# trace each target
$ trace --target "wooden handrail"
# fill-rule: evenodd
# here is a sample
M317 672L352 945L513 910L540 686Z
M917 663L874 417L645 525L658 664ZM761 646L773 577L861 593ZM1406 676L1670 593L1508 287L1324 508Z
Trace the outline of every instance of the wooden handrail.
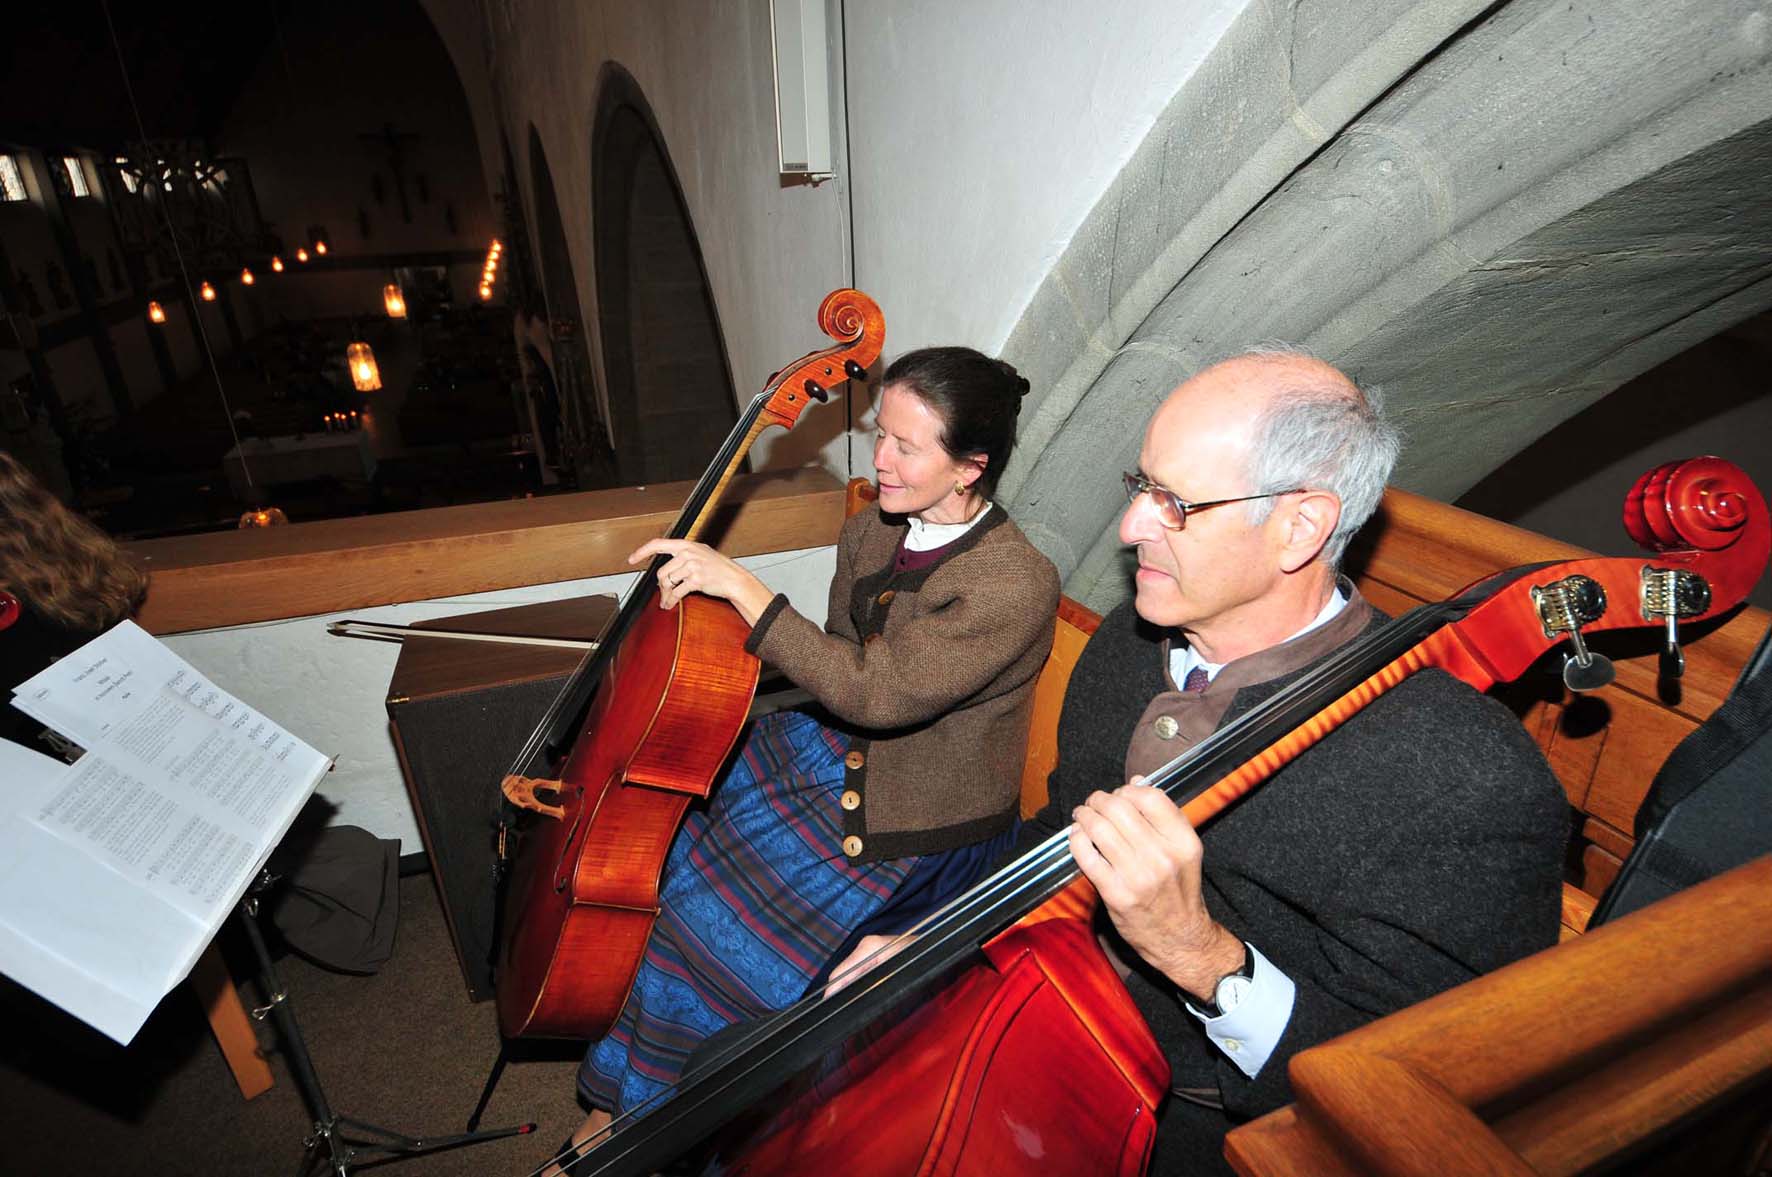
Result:
M1293 1057L1290 1072L1299 1103L1231 1132L1225 1154L1244 1177L1376 1172L1402 1174L1461 1171L1573 1174L1631 1147L1772 1072L1772 892L1771 855L1670 897L1612 923ZM1448 1166L1446 1149L1454 1146L1474 1167Z
M627 572L626 555L646 539L663 534L694 484L679 482L548 497L467 505L138 542L127 548L151 573L149 596L137 620L152 633L165 634ZM828 472L812 468L736 478L715 537L721 550L736 556L833 544L842 521L843 487Z

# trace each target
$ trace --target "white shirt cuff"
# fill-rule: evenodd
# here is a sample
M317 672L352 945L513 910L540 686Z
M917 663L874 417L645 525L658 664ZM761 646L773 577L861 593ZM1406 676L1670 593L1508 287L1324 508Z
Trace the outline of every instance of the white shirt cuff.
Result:
M1253 1079L1268 1060L1283 1034L1290 1018L1296 995L1296 984L1250 944L1249 949L1253 966L1250 990L1238 1005L1217 1017L1208 1017L1184 1001L1187 1010L1202 1022L1208 1037L1247 1077Z

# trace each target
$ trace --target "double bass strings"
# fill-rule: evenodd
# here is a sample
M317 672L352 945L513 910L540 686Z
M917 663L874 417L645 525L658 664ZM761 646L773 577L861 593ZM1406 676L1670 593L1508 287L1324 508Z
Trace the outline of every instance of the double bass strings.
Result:
M1039 906L1079 876L1068 850L1069 827L1051 836L870 956L868 962L880 961L839 989L814 993L736 1037L685 1080L630 1110L609 1126L585 1158L599 1163L590 1173L647 1172L686 1150L750 1103L776 1089L929 982L974 953L982 942ZM1319 712L1433 632L1464 616L1503 582L1496 577L1467 596L1437 605L1426 605L1342 648L1287 687L1154 772L1146 782L1180 800L1214 783ZM712 1106L721 1096L732 1096L722 1108Z

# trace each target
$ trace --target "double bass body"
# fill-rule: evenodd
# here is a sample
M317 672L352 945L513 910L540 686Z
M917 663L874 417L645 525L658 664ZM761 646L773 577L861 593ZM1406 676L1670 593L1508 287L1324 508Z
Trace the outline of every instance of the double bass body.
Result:
M710 1171L725 1177L761 1177L839 1172L954 1177L990 1177L1010 1173L1089 1173L1125 1177L1144 1173L1155 1141L1156 1110L1169 1089L1170 1067L1095 937L1092 889L1084 882L1060 893L1024 921L984 946L985 966L971 969L880 1031L850 1042L837 1069L795 1093L761 1125L729 1139L731 1151L718 1150ZM858 1125L876 1124L890 1116L891 1130L865 1132L865 1159L858 1155Z

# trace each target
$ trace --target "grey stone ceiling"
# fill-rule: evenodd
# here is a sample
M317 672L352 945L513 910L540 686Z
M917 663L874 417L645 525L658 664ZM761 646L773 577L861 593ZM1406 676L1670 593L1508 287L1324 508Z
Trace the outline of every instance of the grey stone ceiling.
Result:
M1767 12L1747 0L1694 0L1628 7L1580 0L1518 0L1504 5L1306 0L1297 4L1253 3L1167 109L1035 295L1004 350L1041 392L1002 487L1012 511L1060 567L1072 595L1103 609L1126 592L1114 522L1123 503L1113 471L1134 463L1144 418L1172 387L1211 358L1266 339L1302 343L1383 389L1410 438L1396 484L1452 499L1545 431L1668 356L1772 305L1772 75Z

